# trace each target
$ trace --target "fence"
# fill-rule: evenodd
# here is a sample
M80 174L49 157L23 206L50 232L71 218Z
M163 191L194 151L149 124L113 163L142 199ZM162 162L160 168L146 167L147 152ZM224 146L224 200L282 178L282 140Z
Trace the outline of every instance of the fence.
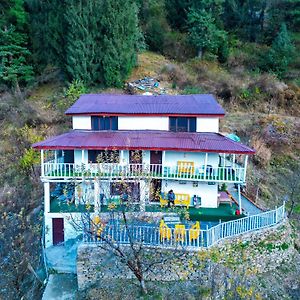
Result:
M259 214L246 217L240 219L219 224L208 229L200 229L170 228L172 227L163 228L155 227L150 225L146 226L107 225L106 227L95 229L96 234L84 234L83 241L87 243L107 243L107 241L120 244L140 243L151 246L170 247L176 247L180 246L187 247L199 248L203 247L207 248L212 246L221 240L239 235L264 228L268 228L280 223L284 220L285 212L285 207L283 204L282 206L273 210Z
M145 178L145 177L152 178L172 179L221 182L244 182L245 178L245 169L242 167L232 167L230 166L214 167L210 165L192 166L189 164L183 164L179 167L175 165L145 164L130 164L124 165L112 163L94 164L93 163L85 165L86 164L62 163L55 163L51 162L46 162L42 165L43 171L43 176L51 178L57 178L62 177L66 178L71 177L93 177L98 176L104 178L120 178L124 177Z

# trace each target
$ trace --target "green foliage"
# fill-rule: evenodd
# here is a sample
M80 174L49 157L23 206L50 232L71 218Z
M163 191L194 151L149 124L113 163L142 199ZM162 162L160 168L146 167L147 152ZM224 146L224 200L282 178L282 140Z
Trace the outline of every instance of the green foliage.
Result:
M278 34L274 40L272 46L267 54L266 63L267 67L272 70L280 77L284 76L287 70L289 64L292 60L295 53L295 49L290 37L287 31L286 25L283 23Z
M218 28L216 24L215 19L211 13L203 9L199 10L191 9L188 15L188 28L190 41L192 45L198 49L198 53L199 57L202 57L203 52L208 51L216 53L222 42L226 39L226 32Z
M191 94L200 94L205 92L199 87L192 86L188 86L186 87L185 87L182 93L182 94L186 95Z
M136 56L138 41L140 37L137 16L137 6L129 0L125 0L121 2L117 2L112 0L105 0L102 9L103 11L101 21L101 30L103 41L101 50L102 49L103 56L101 61L103 81L107 86L111 86L122 87L124 81L132 69L136 64L137 57Z
M87 89L83 81L79 80L73 80L71 84L69 86L65 93L65 96L68 100L68 105L72 105L81 95L87 93Z
M100 75L100 67L101 59L103 54L100 50L102 46L101 39L101 29L100 25L99 14L101 15L101 8L100 1L93 0L89 1L66 0L67 10L65 16L67 25L66 42L67 43L66 50L66 56L65 67L69 78L73 80L82 80L85 84L90 85L98 81L99 83Z
M17 93L20 93L19 83L27 83L33 78L33 69L29 62L29 58L31 54L27 47L27 40L28 38L24 30L27 24L27 15L24 8L24 0L14 0L8 2L3 11L3 16L0 22L0 82L5 83L11 87L14 88Z

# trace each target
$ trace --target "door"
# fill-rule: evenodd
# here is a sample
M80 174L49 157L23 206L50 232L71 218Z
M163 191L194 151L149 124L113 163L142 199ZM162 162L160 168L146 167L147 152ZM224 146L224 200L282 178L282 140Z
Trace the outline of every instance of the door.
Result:
M53 245L55 245L60 244L64 242L64 219L62 218L53 218L52 220L53 238Z
M151 172L156 174L157 175L161 174L162 172L162 151L150 151L150 168Z

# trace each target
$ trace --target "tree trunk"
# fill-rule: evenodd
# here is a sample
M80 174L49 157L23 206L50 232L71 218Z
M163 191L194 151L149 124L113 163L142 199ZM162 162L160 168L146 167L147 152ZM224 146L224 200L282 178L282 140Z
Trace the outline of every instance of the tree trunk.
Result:
M198 58L202 59L203 54L203 50L204 49L200 48L198 50Z
M143 294L146 295L147 294L147 290L144 279L142 278L140 279L140 283L141 289Z

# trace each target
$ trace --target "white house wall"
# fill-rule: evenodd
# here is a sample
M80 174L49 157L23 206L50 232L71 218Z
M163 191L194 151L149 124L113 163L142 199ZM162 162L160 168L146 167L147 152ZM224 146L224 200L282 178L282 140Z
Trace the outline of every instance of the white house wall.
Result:
M75 220L79 220L75 223L79 223L80 218L81 214L79 213L47 213L49 214L45 214L45 247L49 247L53 245L53 232L52 219L55 218L63 218L64 220L64 237L65 241L69 239L73 239L77 237L81 234L81 232L76 230L72 224L72 219Z
M200 166L204 165L205 161L205 153L199 152L182 152L170 151L166 151L165 158L163 162L164 165L168 165L172 166L177 165L177 161L181 161L194 162L195 166ZM219 163L219 154L217 153L208 153L208 159L207 163L208 165L212 165L213 167L217 167Z
M119 115L118 120L118 129L121 130L168 130L169 128L169 118L167 117L120 117Z
M91 130L91 116L74 116L72 117L73 129L82 129Z
M196 131L199 132L219 132L219 118L197 118L197 122Z
M208 185L208 183L197 182L197 186L193 186L193 182L185 181L179 182L181 181L169 180L162 180L162 192L168 193L167 192L172 189L174 193L183 194L189 194L191 200L194 195L200 196L201 198L201 206L203 207L207 207L216 208L217 206L218 190L218 186L217 184L213 185Z

